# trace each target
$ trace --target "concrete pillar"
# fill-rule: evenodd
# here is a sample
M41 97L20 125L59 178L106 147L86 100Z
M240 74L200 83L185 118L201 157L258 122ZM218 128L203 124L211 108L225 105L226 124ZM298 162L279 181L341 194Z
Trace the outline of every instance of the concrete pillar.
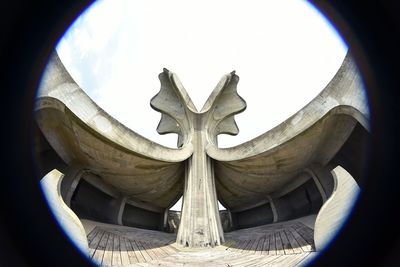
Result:
M224 242L223 230L219 214L218 203L215 186L213 161L206 155L205 150L206 137L203 131L195 131L193 141L195 149L192 157L188 159L186 166L185 177L185 184L183 200L183 205L180 224L178 231L177 242L183 246L196 247L203 247L219 245Z
M319 165L315 164L314 164L304 170L311 175L321 195L323 202L324 203L325 203L332 193L334 188L334 179L329 169Z
M277 210L272 198L268 195L267 198L270 204L273 215L273 223L278 222L278 215Z
M120 199L119 207L118 211L117 216L117 221L118 225L123 225L122 219L124 208L125 210L125 206L127 198L125 197L121 198Z
M71 205L71 200L74 193L81 179L85 172L85 171L82 167L78 166L70 165L72 166L69 166L63 177L61 185L61 195L64 201L69 208Z
M227 211L229 222L231 231L233 228L234 230L233 217L232 219L232 214L230 209L225 210Z
M162 117L157 129L160 134L173 133L178 134L178 147L193 146L193 154L185 163L185 183L183 199L183 205L180 224L177 237L177 243L184 246L193 247L205 247L219 245L224 241L223 231L218 208L218 201L216 193L213 160L206 154L206 146L217 146L217 136L221 133L235 135L239 132L233 116L245 110L247 104L237 93L237 86L239 78L234 72L224 75L199 113L176 75L165 68L159 76L161 84L160 92L152 98L150 104L156 110L162 113Z
M169 208L166 208L164 211L163 217L163 221L162 228L164 231L167 229L168 217Z

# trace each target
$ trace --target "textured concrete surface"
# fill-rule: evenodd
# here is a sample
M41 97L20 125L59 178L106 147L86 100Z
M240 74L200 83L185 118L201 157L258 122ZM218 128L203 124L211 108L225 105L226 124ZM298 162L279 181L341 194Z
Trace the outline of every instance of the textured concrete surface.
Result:
M350 174L340 166L339 166L332 170L335 183L334 191L332 195L322 207L315 221L315 234L314 238L316 247L319 251L328 245L329 241L338 233L352 209L357 198L360 192L360 188Z
M245 110L247 104L236 92L239 76L234 72L224 75L201 110L198 112L177 76L166 69L159 75L161 90L151 101L151 106L162 114L157 130L160 134L178 133L177 149L167 148L150 141L127 128L109 115L94 103L73 80L55 53L45 72L35 107L35 115L39 130L37 149L44 158L41 173L55 164L62 166L67 178L62 189L62 196L80 217L107 222L154 229L165 227L168 210L183 193L183 208L177 236L177 244L190 247L203 247L219 245L225 241L217 200L228 209L233 229L243 228L284 221L318 213L321 206L329 202L334 190L334 178L330 173L339 163L351 172L360 174L360 167L355 165L366 157L352 150L364 151L369 133L368 106L360 77L351 56L347 55L342 65L335 76L321 93L301 110L273 129L243 144L230 148L218 149L217 134L238 134L238 129L233 116Z
M184 148L176 149L167 148L148 140L127 128L111 117L93 102L78 86L72 79L63 66L57 55L54 55L46 70L38 96L36 104L36 119L40 129L52 147L67 165L78 164L86 168L127 197L133 197L160 207L165 207L182 194L184 171L184 162L192 153L192 147L187 144Z
M238 133L238 129L234 120L234 115L243 111L246 107L246 103L237 93L237 86L239 78L234 72L224 75L199 113L176 75L165 69L159 76L161 83L161 88L159 93L151 99L151 106L156 110L162 113L162 117L157 129L159 133L178 133L178 146L183 147L190 145L193 149L193 155L186 161L185 172L185 184L183 194L183 204L179 230L178 228L177 242L183 246L194 247L203 247L219 245L224 242L223 230L218 209L218 202L215 185L214 170L214 162L207 156L206 149L209 143L216 143L217 135L222 133L234 135Z
M254 139L235 147L222 149L210 144L207 150L207 154L216 161L215 166L217 191L220 196L220 200L226 207L233 208L245 207L264 200L266 195L270 195L273 199L280 196L289 187L296 187L303 182L301 175L304 170L314 164L325 166L335 155L347 139L358 122L368 129L368 107L360 78L356 67L348 55L333 79L321 93L301 110L273 129Z
M54 169L41 179L40 184L42 190L54 215L58 222L61 227L73 243L79 250L85 254L88 254L89 250L88 243L86 237L85 230L80 220L76 215L64 202L61 196L60 187L61 189L61 182L63 178L63 174L58 171L59 170Z

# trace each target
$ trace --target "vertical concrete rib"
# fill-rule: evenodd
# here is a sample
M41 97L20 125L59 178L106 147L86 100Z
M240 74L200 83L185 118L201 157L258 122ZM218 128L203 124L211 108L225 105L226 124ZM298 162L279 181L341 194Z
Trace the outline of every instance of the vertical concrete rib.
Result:
M327 199L327 195L320 181L314 171L309 168L306 168L305 171L309 174L310 174L313 179L314 182L322 198L324 204L325 203Z
M121 198L119 207L117 217L117 221L118 225L123 225L122 219L124 210L125 208L125 206L127 198L125 197L123 198Z
M83 168L76 166L73 165L69 167L64 176L61 185L61 194L63 198L64 201L69 208L70 206L72 197L81 179L85 172Z
M273 220L274 224L276 222L278 222L278 215L277 210L275 206L272 198L270 197L272 196L267 195L267 198L270 204L273 215Z

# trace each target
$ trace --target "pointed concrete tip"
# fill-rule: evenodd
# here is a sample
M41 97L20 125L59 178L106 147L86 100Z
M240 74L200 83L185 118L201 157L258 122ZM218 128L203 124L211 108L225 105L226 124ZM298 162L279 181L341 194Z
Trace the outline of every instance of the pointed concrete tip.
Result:
M168 73L170 72L167 68L163 68L163 72Z
M234 75L236 74L236 70L234 70L229 74Z

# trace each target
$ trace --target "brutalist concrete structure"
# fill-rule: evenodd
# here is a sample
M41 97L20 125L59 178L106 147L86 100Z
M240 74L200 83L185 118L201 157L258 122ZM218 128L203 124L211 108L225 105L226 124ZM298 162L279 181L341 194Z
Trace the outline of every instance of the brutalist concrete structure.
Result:
M196 248L219 246L225 242L224 232L287 221L312 214L319 214L315 226L315 234L322 236L333 229L332 221L339 217L345 196L349 186L362 186L363 168L366 161L369 137L368 106L363 86L356 67L348 54L337 73L322 92L302 109L281 124L260 136L238 146L223 149L218 147L217 138L219 134L237 135L239 131L233 116L245 110L246 102L237 94L238 75L234 72L224 75L201 110L197 110L176 75L165 68L159 76L161 87L160 92L151 99L151 107L162 114L157 130L161 134L178 133L177 149L164 147L141 136L126 127L110 116L92 101L74 81L63 66L58 56L54 54L45 72L36 102L35 114L38 127L36 137L39 176L43 177L54 169L64 174L60 187L60 193L64 202L79 218L112 224L163 231L167 229L169 209L183 194L183 207L180 215L174 217L174 222L178 221L176 243L183 247ZM225 206L223 228L217 200ZM341 170L333 171L337 166L341 166ZM328 219L330 214L336 214L334 218Z

